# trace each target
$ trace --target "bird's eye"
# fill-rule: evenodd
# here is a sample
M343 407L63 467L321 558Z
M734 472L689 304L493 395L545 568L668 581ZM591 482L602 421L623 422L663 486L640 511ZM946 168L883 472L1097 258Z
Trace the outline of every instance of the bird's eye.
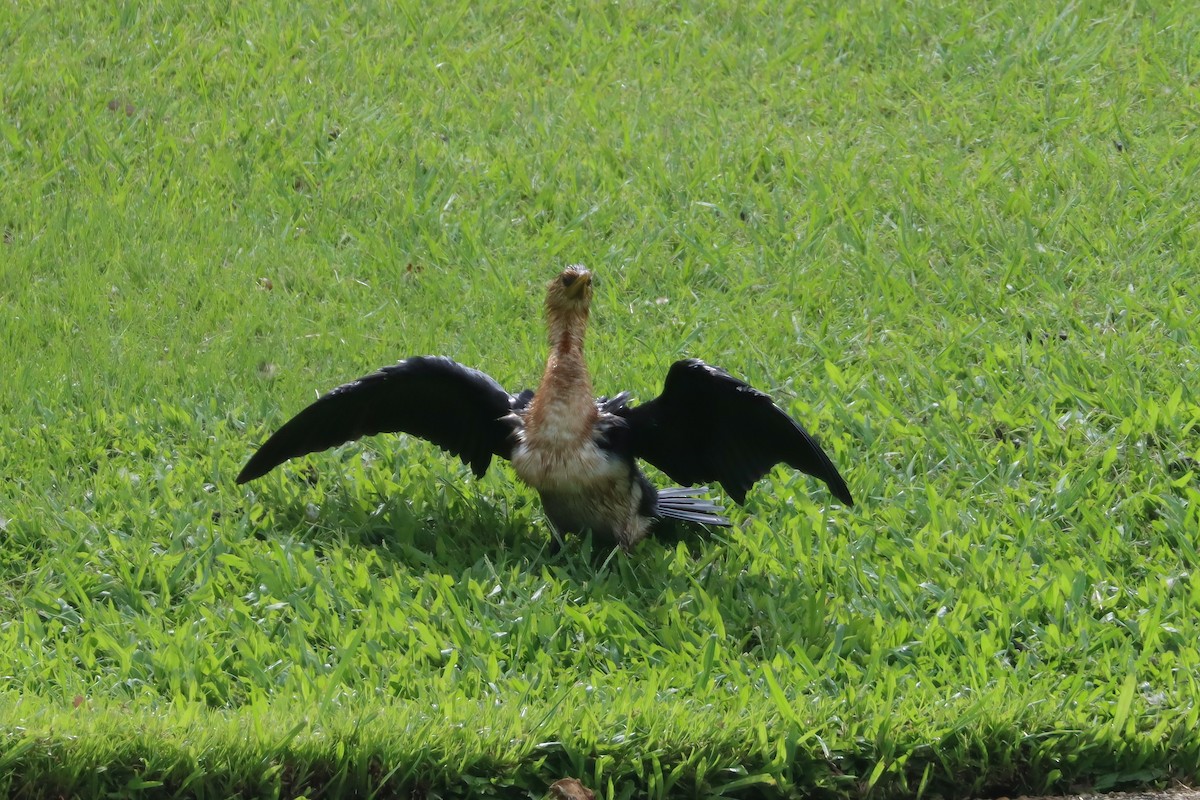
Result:
M578 276L574 273L564 273L561 277L561 282L564 287L570 287L576 280Z

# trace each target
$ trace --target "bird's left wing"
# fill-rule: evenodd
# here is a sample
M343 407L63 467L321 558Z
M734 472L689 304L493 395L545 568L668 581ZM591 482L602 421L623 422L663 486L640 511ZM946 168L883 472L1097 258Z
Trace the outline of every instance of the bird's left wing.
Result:
M673 363L666 378L663 391L657 398L639 406L615 406L610 412L626 421L632 455L644 459L684 486L717 480L738 504L743 504L747 490L776 464L781 462L823 480L837 498L847 505L854 505L849 489L829 458L805 429L774 404L770 397L723 371L694 358Z
M288 459L325 449L365 436L386 432L403 432L423 438L460 457L479 478L484 475L493 456L511 457L513 422L509 415L529 400L524 395L510 396L492 377L443 357L412 357L329 391L290 420L263 444L236 478L239 484L255 479Z

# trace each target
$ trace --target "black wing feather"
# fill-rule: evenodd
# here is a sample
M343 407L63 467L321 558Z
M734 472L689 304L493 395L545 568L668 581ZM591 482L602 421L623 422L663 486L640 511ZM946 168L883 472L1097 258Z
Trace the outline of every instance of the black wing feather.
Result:
M719 369L694 358L676 362L669 370L660 396L640 406L614 408L612 412L627 420L634 456L644 459L684 486L717 480L734 501L743 505L747 490L776 464L781 462L824 481L836 497L848 506L854 505L849 489L829 458L805 429L773 403L770 397Z
M255 479L288 459L336 446L362 437L385 432L404 432L428 440L462 459L479 478L484 475L493 456L511 457L513 422L505 417L530 400L524 393L513 398L490 376L443 357L413 357L333 389L291 419L264 443L236 477L239 484Z

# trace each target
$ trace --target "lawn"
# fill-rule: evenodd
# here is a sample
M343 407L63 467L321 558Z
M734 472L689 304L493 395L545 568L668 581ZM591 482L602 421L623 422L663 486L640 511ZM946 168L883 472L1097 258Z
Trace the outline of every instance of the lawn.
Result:
M1200 10L1195 3L621 3L508 5L359 3L340 8L275 2L2 4L0 27L0 793L12 796L541 796L550 782L570 774L607 797L963 797L1191 783L1200 778L1200 396ZM597 392L654 397L672 360L699 356L761 387L820 437L858 501L843 509L818 482L780 467L755 487L729 529L645 542L628 556L579 540L555 556L537 498L501 463L478 481L456 460L413 438L380 437L295 461L242 488L232 479L263 438L322 391L410 354L443 354L485 370L512 391L536 384L545 354L541 288L562 266L581 261L599 276L588 352Z

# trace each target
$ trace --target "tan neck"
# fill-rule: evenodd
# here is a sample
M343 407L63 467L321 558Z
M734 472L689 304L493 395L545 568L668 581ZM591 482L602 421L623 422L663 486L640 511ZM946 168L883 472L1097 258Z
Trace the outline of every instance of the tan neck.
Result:
M584 341L588 317L587 310L567 314L551 313L548 320L550 351L544 373L530 410L527 425L527 434L534 437L566 441L589 436L597 413L595 407L591 383L584 355Z
M584 310L571 313L550 313L548 320L548 340L550 352L543 381L547 379L553 370L560 374L562 380L573 385L580 384L577 388L585 388L590 398L591 391L590 378L588 373L584 353L584 343L588 319L588 312Z

